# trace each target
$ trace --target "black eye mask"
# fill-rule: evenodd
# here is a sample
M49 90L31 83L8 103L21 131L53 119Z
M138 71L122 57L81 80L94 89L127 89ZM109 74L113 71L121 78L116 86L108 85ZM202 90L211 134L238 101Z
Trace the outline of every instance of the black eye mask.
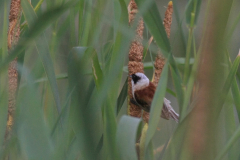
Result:
M141 78L134 74L132 74L131 77L135 85Z

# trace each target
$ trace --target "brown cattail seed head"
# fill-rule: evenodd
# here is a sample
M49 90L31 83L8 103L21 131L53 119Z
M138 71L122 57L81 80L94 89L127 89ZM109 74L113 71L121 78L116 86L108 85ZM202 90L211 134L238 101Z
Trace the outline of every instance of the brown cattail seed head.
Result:
M158 54L155 61L154 65L155 69L154 76L154 80L153 82L155 86L157 86L161 75L163 69L165 64L165 59L163 55L161 53L159 49Z
M165 59L161 52L160 53L160 49L158 49L158 53L154 64L155 70L154 74L154 78L153 83L154 83L156 87L158 83L160 78L161 73L165 64ZM164 22L163 22L168 38L170 38L170 34L172 21L173 5L172 1L171 0L168 4L167 11L166 9L165 15Z
M128 9L129 19L129 23L130 25L133 21L137 12L138 12L138 8L137 5L134 0L132 0L129 2Z
M16 58L9 64L8 73L8 114L7 127L5 135L5 140L7 140L10 136L13 124L14 123L13 118L15 110L16 104L16 97L18 77L17 66L17 58ZM20 36L20 28L21 8L21 0L12 0L11 3L9 17L9 21L8 40L8 49L11 50L14 48L18 41Z
M168 4L167 11L166 9L164 21L163 23L165 28L165 30L169 39L170 36L171 26L172 22L172 18L173 8L173 4L171 0Z
M142 46L143 35L144 25L142 17L141 19L140 17L136 31L136 35L130 46L129 55L129 63L128 65L129 75L139 72L143 73L144 71L144 67L142 62L143 54L143 44ZM137 5L136 4L134 0L131 0L128 6L129 20L129 24L131 25L135 18L135 16L138 11ZM136 117L141 117L142 113L142 109L140 107L133 104L129 101L129 108L128 110L130 115ZM133 98L132 92L131 79L130 77L128 80L128 97L129 99ZM144 112L143 115L144 120L147 122L148 122L149 117L149 113Z
M20 25L21 9L21 0L12 0L11 3L9 17L9 23L8 40L8 46L9 50L12 46L12 45L16 45L16 44L18 41L20 34Z

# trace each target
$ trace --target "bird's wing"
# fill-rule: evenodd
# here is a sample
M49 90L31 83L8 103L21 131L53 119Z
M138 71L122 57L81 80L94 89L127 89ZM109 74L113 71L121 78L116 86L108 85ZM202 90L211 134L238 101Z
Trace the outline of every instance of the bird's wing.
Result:
M137 103L141 106L144 111L149 112L150 112L150 109L154 94L155 89L154 91L152 88L148 87L147 87L141 90L135 91L134 96Z
M171 118L174 120L178 123L179 121L179 116L174 110L170 104L170 101L165 98L164 97L164 101L162 110L161 117L168 120ZM149 112L150 112L150 106L148 104L144 104L144 102L136 102L135 99L131 99L130 101L135 105L136 105L142 108L144 111ZM140 103L142 104L140 105L139 103Z
M167 119L167 120L171 118L177 122L179 121L179 116L174 110L170 104L170 101L165 98L164 97L164 101L162 111L161 117Z
M150 87L147 87L141 90L136 91L134 92L134 96L135 100L131 100L132 103L134 104L138 104L144 111L149 112L150 112L151 104L154 96L155 90L157 88L153 88L156 87L151 83L150 82ZM163 109L162 107L161 117L168 120L171 118L177 122L179 121L179 116L174 110L170 104L170 101L165 98L164 97Z
M130 98L130 102L135 105L141 107L144 111L149 112L150 112L150 106L146 103L143 101L136 101L136 100L132 98L131 100Z

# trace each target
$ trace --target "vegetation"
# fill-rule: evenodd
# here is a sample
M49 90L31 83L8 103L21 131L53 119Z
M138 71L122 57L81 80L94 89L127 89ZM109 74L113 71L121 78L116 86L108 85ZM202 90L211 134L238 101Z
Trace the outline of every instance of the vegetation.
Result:
M138 10L135 16L135 20L129 24L128 6L130 0L33 0L21 0L20 37L13 47L9 47L9 38L8 31L12 24L8 20L10 8L10 0L0 0L0 133L0 159L71 159L104 159L116 160L125 159L134 160L139 159L144 160L157 159L161 160L190 159L218 159L234 160L240 158L239 147L240 130L239 126L240 108L240 96L239 87L240 75L238 69L240 58L237 50L239 47L238 24L240 17L237 0L211 0L205 1L197 0L179 1L173 0L173 21L171 29L166 32L163 23L164 14L169 1L141 0L135 0ZM149 116L143 119L130 116L127 99L128 93L128 60L130 45L136 35L139 20L144 23L143 38L141 42L143 46L143 63L139 60L141 72L143 66L145 74L153 80L155 57L161 52L165 64L161 71L161 75L155 95ZM164 96L171 100L173 108L180 114L180 120L178 124L171 120L165 120L160 117ZM12 74L18 77L17 88L12 90L10 85L12 81L8 73L9 63L17 61L18 74ZM7 120L9 116L8 108L11 98L17 98L12 103L16 109L13 113L13 127ZM149 44L150 37L153 36L153 42ZM16 91L16 96L11 93Z

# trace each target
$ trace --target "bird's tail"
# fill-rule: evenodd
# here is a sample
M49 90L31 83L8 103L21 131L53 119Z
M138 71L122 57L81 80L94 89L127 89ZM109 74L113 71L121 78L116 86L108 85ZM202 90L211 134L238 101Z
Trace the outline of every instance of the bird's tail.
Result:
M171 118L174 120L178 123L179 121L179 116L174 110L170 104L171 102L165 98L164 97L164 101L162 111L161 117L167 119L167 120Z

